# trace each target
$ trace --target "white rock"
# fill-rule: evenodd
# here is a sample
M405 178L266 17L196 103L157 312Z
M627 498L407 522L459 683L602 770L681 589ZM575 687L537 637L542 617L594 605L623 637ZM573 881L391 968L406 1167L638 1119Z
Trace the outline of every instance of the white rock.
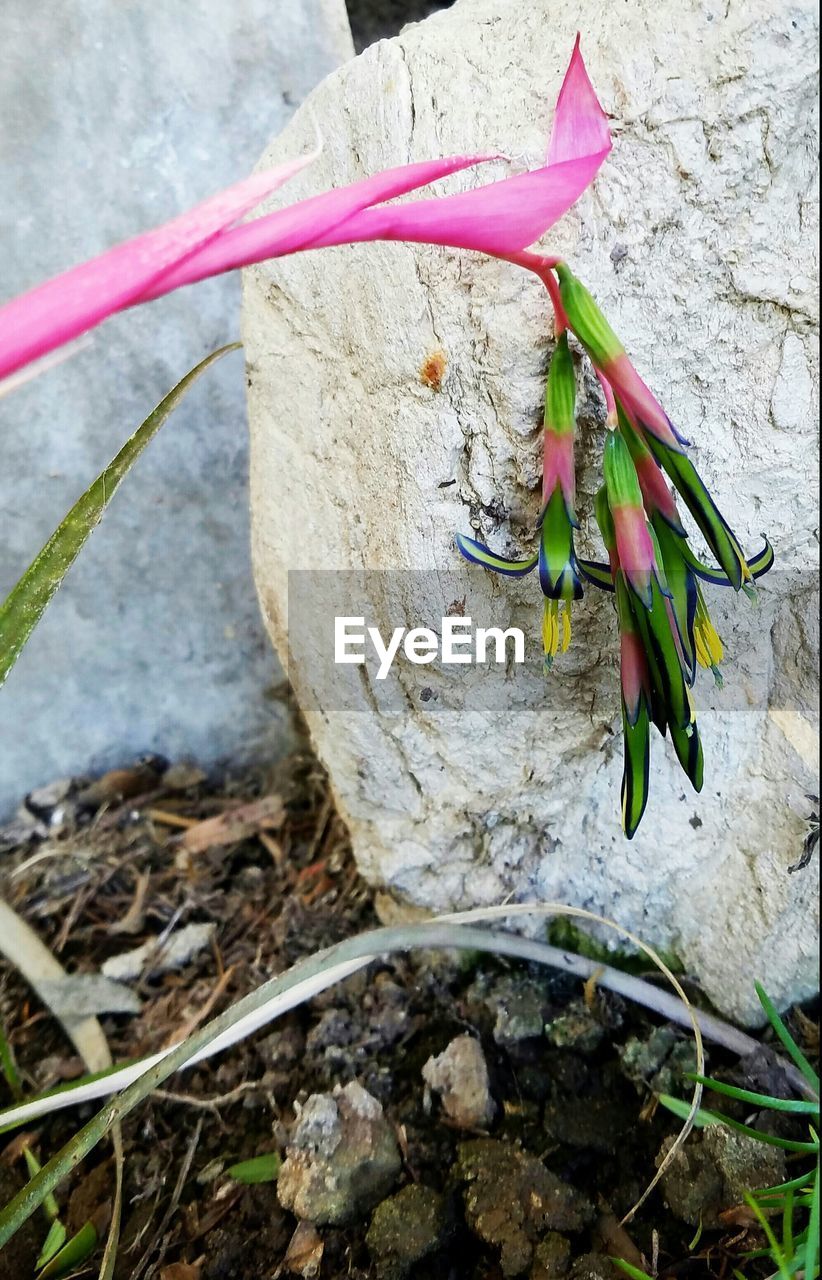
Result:
M810 481L816 446L814 120L815 8L810 1L753 0L743 6L685 0L672 23L669 8L638 0L615 6L464 0L453 8L374 46L326 80L264 158L270 164L310 144L317 121L326 144L322 159L288 191L289 198L405 161L455 152L500 151L531 167L541 162L555 98L577 26L593 81L613 121L615 146L594 187L546 238L592 289L647 379L693 442L696 463L746 547L756 550L766 530L779 556L756 609L730 593L708 592L728 656L724 692L703 677L696 688L706 755L706 789L694 797L667 744L654 740L650 807L633 844L619 833L620 737L615 625L610 601L591 590L576 612L573 644L547 683L539 676L539 589L535 579L501 581L461 568L453 533L475 529L504 555L530 550L538 505L539 423L551 328L542 286L512 266L440 248L385 245L346 247L266 265L246 273L244 311L252 437L253 534L257 584L272 639L284 656L289 625L289 570L428 570L428 576L381 573L292 578L289 673L351 830L359 866L370 880L431 908L463 907L515 897L565 900L603 912L677 954L721 1010L747 1021L759 1015L752 982L761 979L780 1003L812 992L816 981L816 867L788 875L801 849L815 776L807 742L816 720L815 499ZM430 623L465 596L483 626L500 616L530 630L529 673L460 680L437 666L398 668L398 679L376 682L372 668L329 668L330 615L368 613L377 624ZM596 548L591 509L600 467L602 417L586 374L578 459L583 554ZM448 180L452 190L504 175L503 164ZM439 392L430 386L425 361L446 360Z

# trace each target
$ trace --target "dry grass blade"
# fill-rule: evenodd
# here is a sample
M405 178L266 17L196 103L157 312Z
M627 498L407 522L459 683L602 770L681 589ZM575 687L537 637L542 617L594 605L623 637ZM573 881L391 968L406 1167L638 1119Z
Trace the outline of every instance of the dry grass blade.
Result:
M90 1074L111 1068L112 1061L106 1038L96 1017L71 1018L60 1012L49 1003L49 984L54 983L59 991L59 985L67 976L64 969L33 930L7 903L0 899L0 949L8 960L21 974L51 1011L74 1045ZM121 1129L119 1123L112 1127L112 1142L115 1160L115 1186L109 1230L99 1276L101 1280L109 1280L113 1273L120 1228L124 1161Z
M189 826L181 840L182 847L190 854L202 853L211 848L232 844L255 835L264 830L279 829L285 820L285 811L282 800L278 795L270 795L249 803L229 809L222 813Z
M51 990L59 989L59 983L67 977L65 971L51 952L29 926L6 902L0 899L0 949L10 964L18 970L46 1006L52 1011L91 1073L102 1071L111 1066L111 1059L107 1043L98 1020L92 1016L75 1017L58 1012L59 1006L53 1009L49 1002ZM50 989L49 983L58 984Z

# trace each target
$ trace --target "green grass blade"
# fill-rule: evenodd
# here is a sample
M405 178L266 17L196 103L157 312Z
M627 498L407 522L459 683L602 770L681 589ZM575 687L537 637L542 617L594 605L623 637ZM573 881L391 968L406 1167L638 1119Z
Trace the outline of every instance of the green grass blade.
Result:
M0 1022L0 1070L15 1101L21 1101L23 1097L23 1091L22 1082L16 1064L13 1051L4 1031L2 1024Z
M66 1228L59 1219L55 1219L51 1224L45 1241L35 1265L38 1269L44 1267L63 1246L66 1242L67 1234Z
M799 1070L818 1096L820 1084L819 1077L806 1057L802 1052L783 1021L770 998L759 983L755 983L755 988L761 1004L775 1032L789 1055Z
M719 1113L700 1108L694 1120L695 1127L704 1127L708 1125L723 1125L763 1143L791 1151L815 1154L818 1150L818 1144L814 1142L802 1142L775 1136L764 1132ZM689 1113L689 1104L666 1094L660 1094L659 1102L680 1119Z
M758 1199L781 1196L790 1191L802 1190L812 1186L813 1170L808 1170L806 1173L782 1184L760 1189L755 1193Z
M92 1222L87 1222L50 1260L38 1276L37 1280L57 1280L89 1258L96 1248L99 1240L98 1232Z
M784 1198L782 1217L783 1227L783 1242L786 1256L788 1260L792 1259L795 1252L794 1229L794 1197L793 1192L788 1192Z
M820 1194L819 1161L817 1161L814 1180L811 1208L807 1232L807 1238L804 1245L804 1270L806 1280L811 1280L818 1275L817 1263L818 1259L820 1224Z
M643 1271L632 1264L622 1259L612 1256L610 1259L614 1265L633 1280L652 1280L647 1272Z
M281 1160L278 1152L269 1152L235 1164L227 1169L227 1174L236 1181L248 1185L276 1181L280 1170Z
M103 1079L118 1072L122 1071L124 1067L137 1063L141 1059L124 1059L119 1062L97 1072L86 1074L74 1080L63 1083L40 1093L31 1095L24 1099L26 1105L45 1099L72 1092L91 1082ZM31 1121L24 1115L21 1119L10 1120L0 1126L0 1136Z
M120 482L144 449L201 374L223 355L239 348L240 343L233 343L212 353L187 374L168 394L146 419L100 475L78 500L0 606L0 687L4 682L42 615L89 536L98 523Z
M684 1119L690 1111L689 1104L668 1094L658 1094L658 1102L678 1118ZM720 1123L724 1123L724 1117L700 1107L695 1115L693 1123L695 1128L703 1128L709 1125Z
M709 1077L699 1076L694 1073L685 1073L688 1079L700 1081L704 1086L714 1092L764 1108L793 1113L819 1114L819 1104L810 1100L781 1099L768 1095L735 1087L715 1080Z
M751 1193L745 1193L745 1201L756 1216L761 1227L767 1238L772 1260L778 1267L781 1280L792 1280L792 1274L787 1261L768 1221Z

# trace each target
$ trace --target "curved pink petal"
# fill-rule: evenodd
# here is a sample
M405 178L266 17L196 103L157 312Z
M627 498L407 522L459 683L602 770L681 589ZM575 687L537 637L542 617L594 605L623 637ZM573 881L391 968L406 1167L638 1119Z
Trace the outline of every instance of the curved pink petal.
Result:
M577 34L573 51L557 100L553 126L547 154L547 164L555 164L582 156L610 150L611 140L607 117L596 96L580 51L580 35Z
M320 238L312 248L380 239L420 242L478 251L497 256L518 252L538 239L566 213L593 180L608 152L604 150L597 154L545 167L451 196L415 201L402 205L365 210Z
M626 353L622 351L616 358L609 362L602 371L613 387L619 399L630 412L631 416L656 438L679 454L688 442L677 432L664 410L640 376Z
M0 379L95 326L108 316L135 301L150 283L245 214L315 158L316 152L255 175L210 198L171 221L123 243L93 259L67 271L0 307Z
M366 209L318 240L313 247L379 239L433 243L501 256L519 252L539 239L575 202L593 180L612 145L606 116L596 97L581 56L578 36L557 102L549 150L549 163L542 168L456 195L410 202L399 206Z
M393 168L344 187L325 192L228 230L155 283L141 296L140 301L149 300L180 286L273 257L279 257L314 246L319 238L333 230L353 214L369 206L407 193L458 170L489 161L491 155L453 157L414 163Z

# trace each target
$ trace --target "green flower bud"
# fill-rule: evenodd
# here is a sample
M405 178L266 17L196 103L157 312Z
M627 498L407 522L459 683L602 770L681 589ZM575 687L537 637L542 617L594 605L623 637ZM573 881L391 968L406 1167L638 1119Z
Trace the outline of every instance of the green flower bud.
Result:
M627 507L642 508L642 495L635 465L627 446L619 433L611 431L606 442L604 455L603 470L609 505L613 507Z
M606 490L604 485L598 489L595 499L595 515L606 549L610 553L616 549L616 536L613 518L608 503Z
M563 332L557 340L556 348L550 365L545 394L545 428L558 433L573 432L575 423L576 382L572 359L568 344L567 332Z
M595 365L606 372L609 364L624 353L624 348L590 293L572 273L564 263L559 263L555 269L560 282L560 297L571 328L585 348Z

